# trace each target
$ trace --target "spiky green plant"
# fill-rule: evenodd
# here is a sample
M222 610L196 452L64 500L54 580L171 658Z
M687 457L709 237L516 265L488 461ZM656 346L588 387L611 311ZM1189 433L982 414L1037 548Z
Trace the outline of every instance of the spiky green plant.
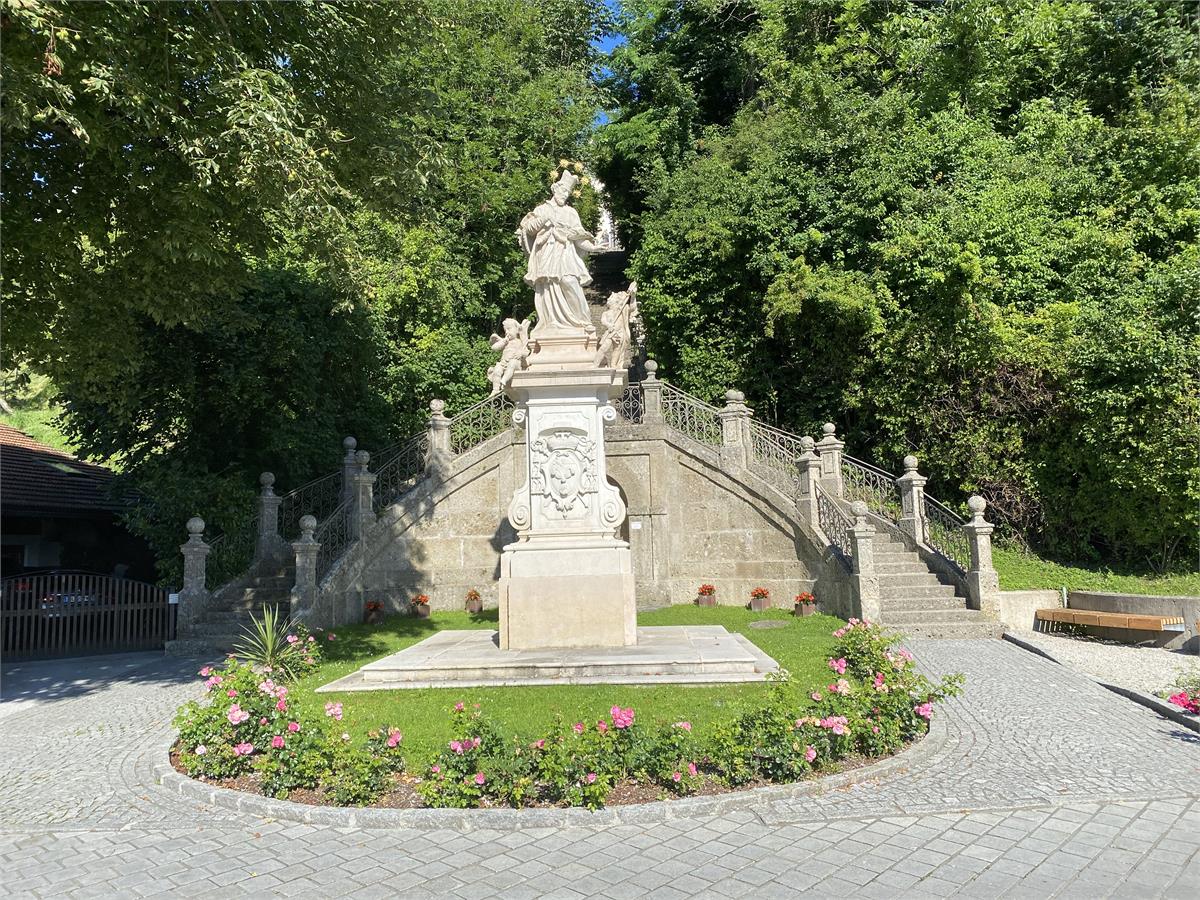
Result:
M238 658L274 675L293 680L305 673L307 667L305 662L302 641L289 642L287 637L302 629L291 618L281 615L278 606L264 606L261 618L251 613L251 624L243 628L244 635L234 647L234 653Z

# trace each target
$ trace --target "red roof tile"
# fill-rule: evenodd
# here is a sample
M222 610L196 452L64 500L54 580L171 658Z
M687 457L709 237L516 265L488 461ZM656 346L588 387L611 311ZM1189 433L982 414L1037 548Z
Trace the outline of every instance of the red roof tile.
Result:
M110 511L120 506L107 497L107 488L114 474L105 468L80 460L69 454L40 443L21 431L0 423L0 506L6 514L20 514L65 512L85 515L95 511Z

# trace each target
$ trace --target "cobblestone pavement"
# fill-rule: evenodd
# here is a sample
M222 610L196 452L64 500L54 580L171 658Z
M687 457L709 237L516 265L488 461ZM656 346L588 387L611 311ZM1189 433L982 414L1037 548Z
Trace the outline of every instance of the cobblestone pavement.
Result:
M720 816L594 827L444 830L342 828L281 822L199 805L154 784L152 769L163 750L174 706L197 691L194 663L144 656L17 666L6 673L0 723L0 894L7 896L261 896L660 897L821 896L1192 897L1200 894L1200 737L1096 685L1091 680L1000 641L915 642L917 656L930 671L964 671L969 682L964 696L945 705L948 739L933 757L912 768L823 796L767 802Z

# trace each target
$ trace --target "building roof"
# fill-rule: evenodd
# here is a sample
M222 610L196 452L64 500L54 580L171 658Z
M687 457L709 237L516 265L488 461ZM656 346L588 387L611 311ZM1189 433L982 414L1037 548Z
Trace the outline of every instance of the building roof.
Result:
M0 507L6 515L87 515L115 510L120 505L109 498L108 487L114 475L110 470L81 460L67 453L40 443L21 431L0 423Z

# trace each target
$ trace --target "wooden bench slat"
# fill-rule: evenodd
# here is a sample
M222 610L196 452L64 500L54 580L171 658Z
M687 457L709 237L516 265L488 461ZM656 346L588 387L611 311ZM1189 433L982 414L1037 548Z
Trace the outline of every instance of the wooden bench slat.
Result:
M1178 630L1172 626L1182 626L1183 618L1179 616L1161 616L1115 613L1064 608L1036 610L1036 618L1043 621L1098 627L1121 628L1153 631Z

